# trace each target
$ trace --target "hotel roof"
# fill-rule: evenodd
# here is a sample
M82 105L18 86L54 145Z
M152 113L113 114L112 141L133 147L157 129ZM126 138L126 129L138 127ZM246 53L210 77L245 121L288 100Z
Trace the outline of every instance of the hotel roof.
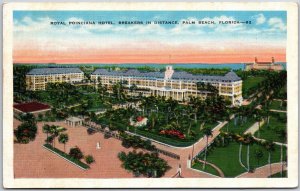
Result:
M219 76L215 75L216 76L210 75L196 75L183 71L175 71L173 75L172 74L172 79L190 80L201 81L213 81L226 82L239 81L242 79L235 74L237 73L232 72L232 71L223 76ZM162 72L140 72L139 70L135 69L131 69L124 71L110 71L106 69L97 69L91 74L94 75L115 76L131 77L152 78L152 79L159 78L163 79L164 77L164 73Z
M55 74L59 74L76 73L84 73L78 68L34 68L36 69L32 69L29 73L26 74L29 75L40 75Z

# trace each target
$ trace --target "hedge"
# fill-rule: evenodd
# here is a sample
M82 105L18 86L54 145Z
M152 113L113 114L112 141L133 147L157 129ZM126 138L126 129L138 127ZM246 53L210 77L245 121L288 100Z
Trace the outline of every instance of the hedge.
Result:
M60 150L54 147L53 147L49 144L44 144L44 146L57 154L61 156L69 161L74 163L79 166L85 169L89 169L90 167L90 166L84 163L79 160L72 157Z

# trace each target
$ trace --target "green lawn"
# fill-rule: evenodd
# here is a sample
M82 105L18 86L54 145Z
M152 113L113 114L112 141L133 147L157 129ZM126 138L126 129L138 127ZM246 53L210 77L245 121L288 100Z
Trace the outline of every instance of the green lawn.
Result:
M205 169L204 171L203 168L203 163L201 163L197 161L197 162L193 164L192 168L202 171L212 174L216 176L220 176L217 170L210 165L208 164L206 164Z
M281 101L276 100L272 100L271 104L270 105L270 109L278 110L282 110L286 111L287 110L286 103L284 100L281 107Z
M207 161L214 164L220 168L223 172L226 178L227 177L235 177L247 171L239 164L239 144L235 142L231 142L228 146L224 147L216 147L212 150L210 150L207 156ZM262 146L255 144L253 144L250 148L250 167L252 168L256 168L268 164L268 153ZM280 160L280 146L276 145L275 147L275 151L271 154L271 161L272 163L281 161ZM242 160L244 165L246 166L247 154L247 147L243 145L242 150ZM255 150L259 150L258 149L262 151L263 153L263 157L262 157L259 162L255 157ZM284 147L284 155L286 154L286 150ZM200 158L203 159L203 155L200 155ZM209 170L205 170L205 171L210 173Z
M279 172L270 176L272 178L286 178L287 176L287 172L285 169L285 172L284 170L282 175L281 177L281 172Z
M134 133L136 132L138 134L155 140L161 142L174 146L179 147L184 147L192 145L194 143L202 137L203 137L203 133L201 132L199 128L192 128L192 129L196 134L195 139L181 139L174 137L168 137L164 135L159 134L159 132L157 131L152 131L143 129L143 127L134 129L136 128L131 127L129 130ZM208 123L204 126L212 129L219 124L218 123L214 123L210 124ZM199 126L198 124L197 126Z
M221 129L224 131L233 132L238 134L242 134L256 122L254 118L250 117L248 117L247 120L245 118L244 123L242 120L238 119L237 120L236 126L234 123L234 119L233 119Z
M265 81L265 77L261 77L255 76L257 77L252 76L250 77L249 77L245 80L243 82L243 88L242 86L243 96L245 98L247 98L251 92L249 92L249 90L255 88L258 84L259 83L263 81L264 79Z
M281 133L282 130L287 130L287 123L282 120L285 120L286 122L286 117L287 117L285 113L280 113L282 114L278 114L280 118L277 118L279 117L273 115L271 116L270 117L269 126L266 122L260 129L260 136L259 138L265 139L271 141L286 143L286 141L284 137ZM258 137L258 132L257 133L256 131L255 136Z

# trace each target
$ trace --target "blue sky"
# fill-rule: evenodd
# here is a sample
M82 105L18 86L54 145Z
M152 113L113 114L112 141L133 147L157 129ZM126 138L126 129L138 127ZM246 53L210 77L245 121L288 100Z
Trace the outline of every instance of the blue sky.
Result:
M63 50L70 49L84 42L88 41L87 48L109 49L113 47L120 46L120 42L126 43L128 47L141 47L145 46L143 42L155 43L154 47L165 45L169 48L181 46L197 49L218 49L231 52L234 47L239 46L248 47L248 49L255 49L259 48L264 49L270 48L285 49L286 45L286 36L287 28L286 18L287 16L285 11L14 11L14 38L15 46L19 48L29 43L38 48L45 44L45 38L53 44L50 48ZM70 21L112 21L117 24L111 25L50 25L50 21L63 21L67 23ZM119 25L118 21L177 21L180 23L176 25ZM210 20L214 21L218 24L212 25L185 25L181 22L185 20L205 21ZM220 21L251 21L251 24L224 25L217 23Z

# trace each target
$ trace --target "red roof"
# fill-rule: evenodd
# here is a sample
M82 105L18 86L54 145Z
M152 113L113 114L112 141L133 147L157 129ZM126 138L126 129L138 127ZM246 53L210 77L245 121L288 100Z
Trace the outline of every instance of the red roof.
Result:
M48 105L36 102L28 102L30 103L26 103L16 104L13 106L14 108L26 113L29 112L33 112L43 110L50 109L50 106Z

